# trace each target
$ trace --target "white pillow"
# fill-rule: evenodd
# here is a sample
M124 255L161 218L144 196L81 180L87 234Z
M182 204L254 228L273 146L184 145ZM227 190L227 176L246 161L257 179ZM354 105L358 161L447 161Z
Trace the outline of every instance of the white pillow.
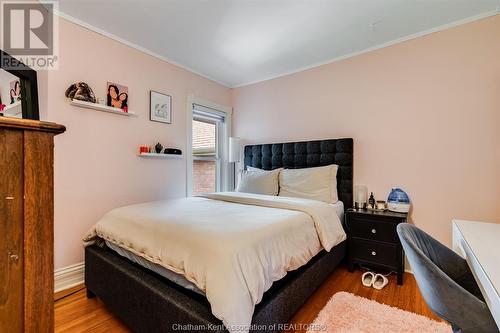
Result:
M250 167L247 167L247 170L243 170L241 173L240 179L238 183L238 187L236 189L237 192L242 192L259 194L270 195L274 196L278 195L279 189L279 183L278 179L281 168L269 171L259 169Z
M297 197L322 201L329 203L334 203L338 201L336 177L338 166L333 164L327 166L310 168L294 169L286 169L282 170L279 176L279 184L280 188L279 192L279 196Z

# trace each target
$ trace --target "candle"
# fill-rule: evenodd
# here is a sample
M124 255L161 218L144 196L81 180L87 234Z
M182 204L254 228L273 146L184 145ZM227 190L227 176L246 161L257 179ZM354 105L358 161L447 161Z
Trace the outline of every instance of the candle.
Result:
M356 184L354 193L355 199L355 206L358 208L365 208L367 200L367 194L368 190L366 186L364 185L357 185Z

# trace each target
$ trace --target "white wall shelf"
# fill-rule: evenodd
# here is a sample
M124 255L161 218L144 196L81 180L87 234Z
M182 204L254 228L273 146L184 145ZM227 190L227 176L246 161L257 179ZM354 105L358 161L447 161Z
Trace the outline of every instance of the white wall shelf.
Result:
M134 113L130 112L125 112L121 109L100 104L77 100L71 100L70 104L74 106L105 112L117 114L124 116L132 117L136 117L138 116Z
M136 155L143 158L182 158L183 155L172 154L156 153L140 153Z

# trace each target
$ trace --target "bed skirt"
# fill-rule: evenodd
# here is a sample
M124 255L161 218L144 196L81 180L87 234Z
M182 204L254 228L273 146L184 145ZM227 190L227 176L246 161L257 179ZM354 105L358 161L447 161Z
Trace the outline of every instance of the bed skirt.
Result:
M96 295L102 300L106 307L135 332L155 332L196 331L227 332L219 319L212 315L209 304L205 297L175 284L167 279L120 256L108 248L92 245L85 248L85 283L89 297ZM346 245L344 241L333 248L330 252L322 251L304 266L295 271L290 272L282 279L278 281L265 293L261 302L256 306L252 322L252 332L278 332L282 330L279 325L287 324L294 314L314 291L321 285L345 257Z

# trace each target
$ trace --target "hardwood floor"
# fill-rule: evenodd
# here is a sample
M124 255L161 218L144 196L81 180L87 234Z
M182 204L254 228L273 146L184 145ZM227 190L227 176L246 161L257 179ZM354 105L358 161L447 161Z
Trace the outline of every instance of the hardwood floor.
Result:
M311 323L330 298L338 291L345 291L408 311L418 313L434 319L439 320L427 306L422 298L412 274L405 274L404 286L397 286L395 275L391 275L389 285L381 291L365 287L360 282L362 271L358 270L350 274L345 266L340 266L330 277L310 298L302 308L296 313L291 322L305 324ZM109 312L98 298L87 299L84 288L75 293L67 296L55 302L55 332L111 332L115 333L130 332L124 325Z
M54 332L103 332L114 332L112 333L131 332L126 327L107 310L102 302L97 298L87 299L85 289L81 289L75 293L65 297L55 302L55 327Z
M361 277L363 271L357 270L351 274L346 267L339 267L321 287L317 290L294 316L290 323L300 324L311 324L319 312L333 295L340 291L346 291L372 300L408 311L423 315L433 319L441 321L427 306L420 293L413 275L405 272L403 287L396 284L396 275L389 276L389 283L384 289L380 290L363 286L361 282Z

